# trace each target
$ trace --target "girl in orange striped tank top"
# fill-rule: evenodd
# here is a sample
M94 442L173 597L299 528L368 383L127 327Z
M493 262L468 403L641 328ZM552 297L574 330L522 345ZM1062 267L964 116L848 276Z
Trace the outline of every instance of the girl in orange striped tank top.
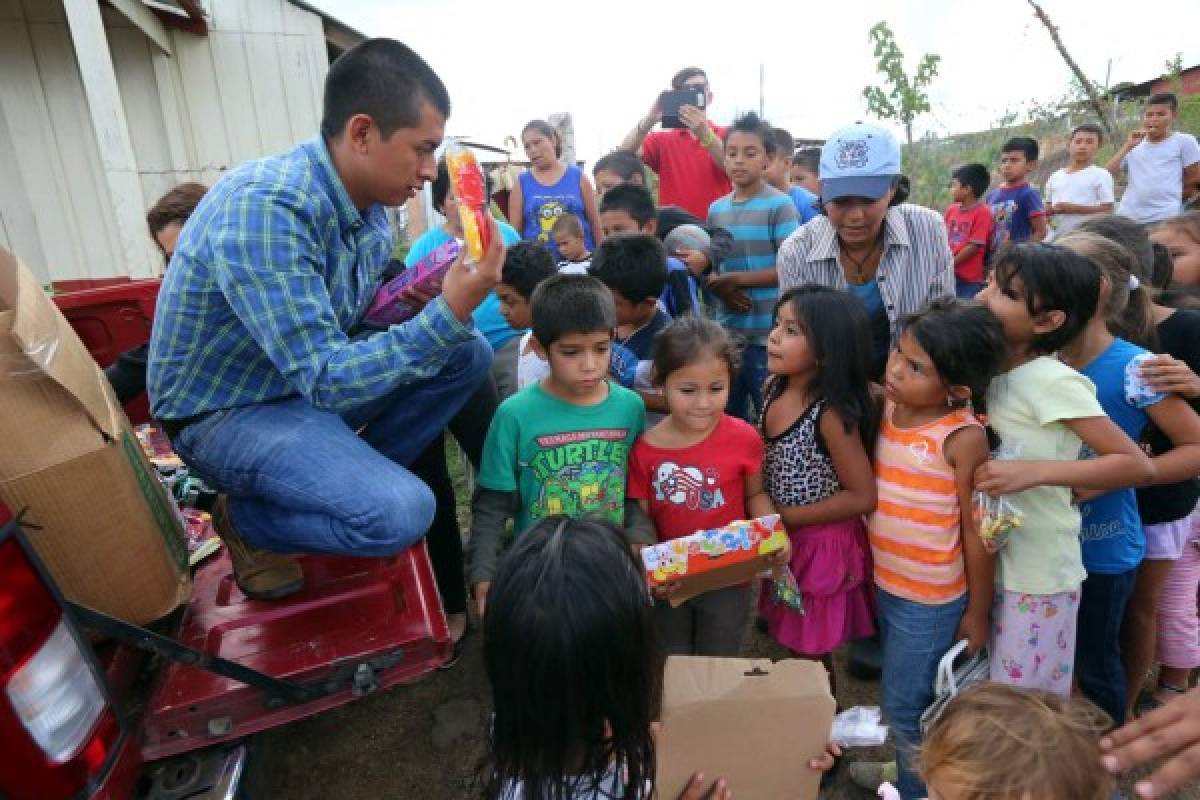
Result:
M977 532L971 513L974 471L989 457L988 437L970 406L982 399L993 376L1001 369L1005 353L1003 330L997 318L984 307L955 300L943 300L908 320L885 371L885 409L875 452L877 507L867 521L883 650L882 706L896 736L898 776L897 787L904 799L926 796L912 765L913 752L920 743L919 719L932 699L937 663L956 640L967 639L971 653L987 644L995 567Z

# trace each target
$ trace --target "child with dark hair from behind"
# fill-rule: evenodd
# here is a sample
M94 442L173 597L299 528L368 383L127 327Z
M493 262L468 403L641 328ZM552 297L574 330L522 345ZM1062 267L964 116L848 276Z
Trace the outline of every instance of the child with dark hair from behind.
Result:
M655 795L656 755L652 726L660 715L664 663L655 630L645 575L618 529L606 522L552 515L521 534L497 570L485 623L484 662L492 690L493 706L489 759L483 773L485 799L492 800L649 800ZM724 780L707 781L697 772L677 800L730 800L733 792ZM831 743L827 752L805 765L765 764L763 768L829 770L840 750Z
M556 220L551 230L551 236L562 260L557 264L560 272L571 274L586 274L590 264L591 254L586 245L583 227L578 217L572 214L565 214Z
M821 151L820 147L809 147L796 152L791 160L790 179L793 186L798 186L807 190L815 196L819 195L820 188L819 179L819 164Z
M645 165L635 153L624 150L615 150L597 160L592 169L597 194L602 198L611 189L626 182L643 188L646 184Z
M600 222L605 236L633 233L640 233L658 237L658 221L653 197L645 187L626 183L614 187L605 194L600 203ZM668 254L663 249L662 253L666 270L666 284L660 298L663 307L673 319L691 313L697 313L700 305L696 279L682 261Z
M717 528L735 521L770 514L774 509L764 490L762 476L763 444L754 427L724 413L730 382L736 370L736 349L728 333L718 323L699 317L687 317L673 322L655 338L653 349L653 380L665 401L668 416L648 430L635 444L630 460L629 496L637 500L653 522L659 542L668 541L701 530ZM733 657L738 654L751 602L751 583L709 591L672 608L669 602L670 586L659 591L655 603L655 623L668 654ZM791 551L778 553L776 562L786 564Z
M507 399L497 409L485 441L472 517L468 575L481 615L485 613L488 590L495 571L507 523L511 520L518 535L540 519L562 513L574 517L594 515L625 527L630 543L650 543L654 537L636 503L625 499L629 448L645 427L645 406L636 393L608 380L616 316L611 292L598 280L590 276L555 275L542 281L532 293L532 348L548 363L549 373L539 381Z
M776 127L772 129L772 135L775 140L776 151L767 173L766 179L771 186L789 195L795 205L801 225L819 215L817 195L805 187L793 184L790 176L795 145L792 135L785 129Z
M1087 701L1065 699L1054 695L997 684L984 684L969 688L951 700L931 730L920 752L920 770L929 788L929 800L1109 800L1114 797L1115 781L1100 768L1100 737L1111 721Z
M953 171L950 185L953 202L945 211L944 217L953 256L957 297L971 300L983 288L985 273L985 257L992 233L993 222L990 208L981 201L990 184L990 174L983 164L967 164Z
M1028 177L1036 166L1040 154L1037 141L1029 137L1012 137L1002 147L1000 165L1001 185L987 194L985 201L992 213L994 229L989 251L994 255L1006 244L1028 241L1042 241L1047 236L1048 226L1043 202L1038 191L1029 184Z
M546 248L535 242L520 242L507 249L500 281L494 289L500 303L500 312L514 330L525 330L515 350L498 353L497 358L506 360L493 366L500 401L505 400L517 391L545 374L545 363L533 350L531 343L532 335L532 317L530 300L537 285L557 272L552 256Z

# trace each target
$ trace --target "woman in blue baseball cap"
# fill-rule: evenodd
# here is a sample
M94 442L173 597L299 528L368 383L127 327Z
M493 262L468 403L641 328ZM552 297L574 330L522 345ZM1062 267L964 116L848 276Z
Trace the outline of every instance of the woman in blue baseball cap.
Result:
M823 214L797 230L780 246L777 261L781 291L805 284L817 284L849 291L861 300L871 318L874 343L873 378L880 379L889 353L899 336L899 321L927 306L935 298L954 295L953 259L941 214L906 202L908 181L901 175L901 150L893 134L874 124L858 122L837 130L823 145L819 167L820 193Z

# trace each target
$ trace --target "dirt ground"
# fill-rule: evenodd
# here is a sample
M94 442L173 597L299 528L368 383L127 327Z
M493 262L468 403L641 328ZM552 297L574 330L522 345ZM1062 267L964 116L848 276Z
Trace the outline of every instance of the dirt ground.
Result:
M480 796L474 777L483 757L490 696L482 662L480 634L473 633L463 658L452 670L432 674L419 683L386 691L324 714L259 736L252 761L255 785L261 788L251 798L285 798L289 800L401 798L464 800ZM844 673L842 658L838 662L839 695L844 706L878 704L878 683L858 681ZM784 658L787 653L764 636L750 628L744 641L743 652L746 656ZM821 794L822 800L866 800L872 795L851 785L843 768L834 786ZM890 756L890 748L850 751L847 761ZM1176 794L1174 800L1200 800L1200 785Z

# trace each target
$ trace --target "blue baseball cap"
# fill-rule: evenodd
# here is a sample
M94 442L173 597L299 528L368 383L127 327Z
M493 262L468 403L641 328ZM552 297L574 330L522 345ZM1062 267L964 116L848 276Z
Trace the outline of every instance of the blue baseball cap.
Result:
M861 197L875 200L885 195L893 186L901 173L901 151L897 139L884 128L868 123L857 122L835 131L822 146L819 171L821 201L827 202L844 197Z

